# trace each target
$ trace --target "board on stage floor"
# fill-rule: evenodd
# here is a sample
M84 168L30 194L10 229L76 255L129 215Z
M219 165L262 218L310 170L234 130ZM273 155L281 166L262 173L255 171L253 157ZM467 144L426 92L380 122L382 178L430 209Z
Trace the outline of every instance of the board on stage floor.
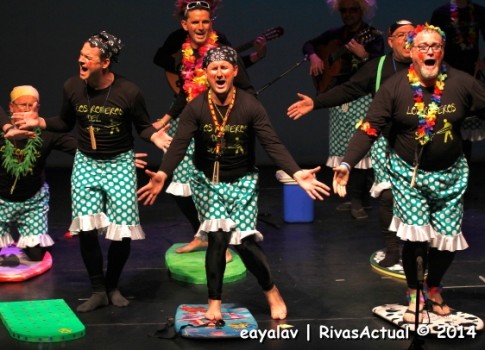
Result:
M234 304L222 304L221 308L224 325L219 327L215 324L206 319L204 315L207 310L207 304L181 304L177 309L175 317L175 329L181 336L189 338L239 338L242 330L250 331L258 329L258 324L248 309Z

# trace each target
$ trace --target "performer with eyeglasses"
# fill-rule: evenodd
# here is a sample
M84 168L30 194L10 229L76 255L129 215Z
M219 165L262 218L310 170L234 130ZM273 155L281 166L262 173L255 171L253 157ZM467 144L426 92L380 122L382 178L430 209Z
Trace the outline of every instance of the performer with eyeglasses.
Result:
M446 35L447 39L446 50L444 60L453 67L464 71L475 77L480 79L485 83L485 58L480 59L480 41L485 44L485 6L469 0L449 0L447 3L435 9L431 15L430 24L440 27ZM485 139L485 126L481 120L474 116L469 116L462 125L462 133L464 153L469 163L471 161L472 153L473 143ZM468 187L466 195L474 194L472 189Z
M287 108L289 117L296 120L316 109L334 107L370 94L374 96L381 84L395 73L408 68L411 61L409 48L407 44L408 33L414 29L413 23L403 19L392 23L388 29L388 45L393 50L385 55L374 59L362 67L347 81L323 93L319 94L314 98L298 93L299 100ZM383 267L390 267L399 263L400 255L400 241L395 232L389 230L392 217L393 200L389 176L387 171L388 153L388 143L387 138L388 128L380 139L376 142L371 150L372 165L374 173L374 184L370 191L372 197L379 198L379 220L385 243L385 257L378 264Z
M410 46L412 63L409 69L400 71L386 80L377 93L363 122L352 138L341 164L334 169L334 192L342 196L346 194L346 187L354 166L368 151L383 130L392 122L389 134L390 153L389 170L395 204L391 227L403 241L402 261L408 287L409 308L404 315L404 321L414 323L417 317L421 322L423 314L415 315L416 303L423 310L426 298L433 312L441 316L447 315L452 311L443 299L441 282L457 251L466 249L468 245L462 231L463 209L463 195L467 186L469 170L462 148L460 126L472 107L481 112L485 111L485 86L465 72L454 68L443 61L445 46L445 34L440 28L426 24L417 26L409 35L408 42ZM418 296L417 257L422 257L423 271L427 270L425 293Z
M343 25L337 28L328 29L320 35L306 42L303 46L303 54L308 56L310 66L309 73L319 94L345 82L363 66L368 60L381 56L384 52L384 40L381 32L364 21L372 18L376 5L376 0L327 0L327 4L331 10L340 14ZM348 142L355 129L355 125L366 111L372 97L368 95L329 109L329 152L326 165L331 168L339 164L344 153ZM350 202L345 202L337 206L337 210L349 211L355 219L366 219L368 215L365 209L371 207L369 191L373 177L370 158L366 156L356 167L355 173L349 188Z
M261 103L252 95L232 84L239 73L239 60L235 50L226 46L209 48L203 59L203 67L210 87L187 105L182 113L178 130L170 148L164 156L159 172L145 171L150 177L149 183L138 191L140 201L147 205L153 204L168 178L182 160L191 141L195 138L194 164L195 168L191 180L193 197L201 217L201 223L197 234L209 242L205 262L208 290L208 309L205 317L210 320L222 320L221 307L223 279L226 264L225 252L229 244L233 244L247 268L257 279L264 292L271 310L271 317L278 320L287 318L287 307L273 280L265 254L257 242L262 240L262 234L256 229L258 206L258 174L255 164L255 144L256 138L275 163L289 174L307 193L313 199L323 200L330 188L317 180L315 174L321 169L301 170L277 136Z
M152 126L144 98L139 88L126 78L115 73L112 69L113 62L117 62L123 46L120 39L104 30L89 37L82 45L78 59L79 75L72 77L65 82L61 112L59 116L48 118L41 118L35 109L28 112L12 114L12 120L19 129L39 128L54 131L67 132L76 127L78 144L71 180L72 212L72 221L69 231L74 235L79 234L81 255L91 283L92 293L88 300L77 307L77 312L88 312L109 304L119 307L126 307L129 303L118 288L120 277L131 250L131 241L144 239L145 235L140 224L136 188L137 182L134 158L134 147L133 126L143 140L152 142L160 149L168 149L171 139L163 128L158 131ZM111 241L108 249L106 274L103 267L104 261L98 236L103 233L106 239Z
M207 80L202 65L203 56L209 49L225 43L212 26L215 10L221 1L215 0L202 1L176 0L176 14L181 20L181 25L185 34L183 43L179 47L174 59L174 65L171 70L179 73L180 90L169 110L154 126L158 128L170 122L169 134L174 135L178 127L178 118L184 107L196 97L207 89ZM186 156L174 173L166 192L172 195L181 211L191 224L194 233L197 232L200 224L198 212L193 202L190 184L190 178L193 172L193 165L192 161L193 143L187 150ZM248 92L255 93L242 60L238 54L239 72L233 83ZM177 249L177 253L185 253L207 245L196 235L190 243ZM229 262L232 258L228 250L225 259Z

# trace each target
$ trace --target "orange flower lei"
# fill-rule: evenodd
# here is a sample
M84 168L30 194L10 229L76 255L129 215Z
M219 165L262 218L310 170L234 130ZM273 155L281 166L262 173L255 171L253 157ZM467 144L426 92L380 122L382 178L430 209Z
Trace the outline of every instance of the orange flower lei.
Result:
M194 49L192 48L190 39L188 36L182 47L182 64L181 75L184 82L183 88L187 96L187 102L189 102L206 90L208 86L205 70L202 68L203 58L209 49L217 46L217 41L218 37L216 32L212 31L209 35L209 37L206 43L198 49L198 58L194 54Z

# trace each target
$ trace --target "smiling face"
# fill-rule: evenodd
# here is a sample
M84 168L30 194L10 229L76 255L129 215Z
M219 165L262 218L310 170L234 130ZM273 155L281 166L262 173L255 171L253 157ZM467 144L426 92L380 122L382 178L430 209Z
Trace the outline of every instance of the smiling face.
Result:
M88 83L95 82L100 79L102 74L103 70L108 68L110 63L110 59L101 57L101 51L96 47L92 47L89 42L85 42L80 52L80 55L78 61L80 69L79 71L79 75L81 79L87 81Z
M400 62L411 62L410 53L410 49L406 47L408 33L414 30L414 26L410 25L404 25L397 28L388 38L388 45L393 49L393 55L394 59Z
M200 9L195 9L187 12L187 18L182 20L181 24L184 30L187 31L189 37L191 41L192 47L195 49L200 47L204 45L208 39L209 35L212 30L212 22L210 17L210 13L208 10Z
M238 71L238 67L234 65L227 61L214 61L209 63L206 70L207 79L211 89L215 93L218 98L220 103L224 105L227 96L233 86L233 82L236 75Z
M439 73L444 53L444 45L442 37L439 33L433 30L423 30L417 34L413 41L413 44L411 48L411 59L419 78L424 85L428 86L433 85Z

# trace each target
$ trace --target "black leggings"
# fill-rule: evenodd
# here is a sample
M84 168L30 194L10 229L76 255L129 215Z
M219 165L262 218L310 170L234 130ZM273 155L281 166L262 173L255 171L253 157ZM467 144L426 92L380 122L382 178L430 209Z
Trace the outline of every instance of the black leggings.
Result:
M79 234L81 254L93 287L93 291L99 292L104 291L111 291L117 288L120 276L124 266L130 254L131 248L131 238L124 238L120 241L111 241L108 251L106 276L104 278L103 267L103 260L102 251L99 243L97 230L90 231L81 231Z
M373 179L373 169L362 169L352 168L352 176L350 176L348 186L349 195L351 199L353 208L359 208L363 206L368 206L370 201L370 196L369 191L372 185Z
M176 196L174 195L173 197L177 205L181 211L190 223L192 227L194 232L198 231L200 224L197 210L194 202L193 201L191 196L186 197Z
M205 260L208 291L208 298L212 300L221 300L222 296L222 292L223 278L226 265L225 257L225 253L230 241L230 233L219 231L217 232L208 232L208 248L206 254L206 262ZM247 269L253 274L264 291L268 291L272 289L274 285L268 263L265 255L262 249L256 242L252 235L243 239L240 245L235 245L234 247L240 256Z
M428 270L426 281L428 287L440 287L442 278L453 261L456 252L445 251L441 251L435 248L428 248L428 242L415 242L405 241L403 247L402 256L402 260L407 282L409 288L413 289L417 289L418 285L417 274L417 264L416 260L419 255L423 258L423 270L429 269Z

